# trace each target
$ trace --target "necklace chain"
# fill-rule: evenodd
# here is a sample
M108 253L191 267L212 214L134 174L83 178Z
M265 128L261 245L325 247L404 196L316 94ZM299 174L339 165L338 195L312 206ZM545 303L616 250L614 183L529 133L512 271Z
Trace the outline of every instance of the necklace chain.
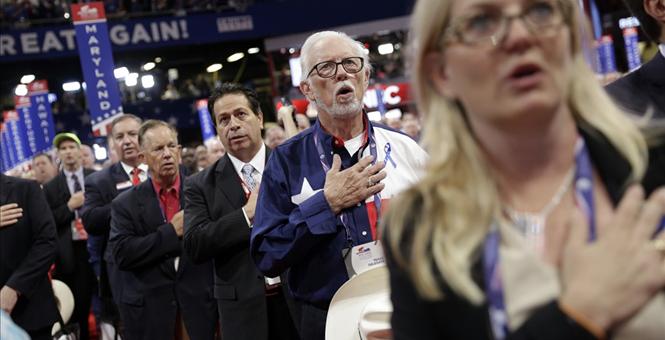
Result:
M574 177L574 171L575 167L572 167L565 176L563 182L547 204L537 213L518 211L506 205L504 207L505 212L516 227L528 238L535 237L541 234L544 230L544 225L548 216L560 203L564 196L569 190L572 184Z

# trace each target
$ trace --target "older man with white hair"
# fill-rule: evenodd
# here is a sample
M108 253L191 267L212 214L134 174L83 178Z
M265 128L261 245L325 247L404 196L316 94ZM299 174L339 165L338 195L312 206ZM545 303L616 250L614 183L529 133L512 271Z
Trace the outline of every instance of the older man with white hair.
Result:
M371 68L363 45L340 32L325 31L311 35L305 42L301 50L301 64L304 71L300 86L302 92L319 113L315 125L285 142L273 151L264 171L251 240L251 253L259 269L267 276L276 277L289 268L289 286L301 309L300 332L304 339L323 339L328 307L335 291L352 275L381 262L382 258L374 256L367 257L366 249L372 250L374 255L382 253L376 243L378 221L390 198L417 180L419 171L426 158L425 152L409 137L384 126L369 121L363 109L363 96L368 86ZM365 261L364 265L345 267L345 259L356 264ZM363 259L353 257L363 253Z

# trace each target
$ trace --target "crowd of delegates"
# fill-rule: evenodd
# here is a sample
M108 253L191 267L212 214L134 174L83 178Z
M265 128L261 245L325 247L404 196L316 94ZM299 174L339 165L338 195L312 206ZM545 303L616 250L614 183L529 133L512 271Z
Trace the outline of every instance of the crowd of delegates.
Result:
M224 83L212 93L208 103L218 142L181 150L176 129L164 122L125 114L111 122L109 140L115 162L98 172L84 166L84 147L74 133L60 133L53 139L62 168L59 172L48 154L36 156L33 163L35 182L2 175L0 202L0 305L34 339L50 339L57 310L47 273L69 285L75 302L70 324L79 324L80 339L89 339L88 322L91 308L103 338L144 339L330 339L326 325L334 294L358 273L353 263L367 256L366 250L384 246L391 290L391 323L377 324L384 339L663 339L665 335L665 218L665 131L657 89L662 82L664 52L614 86L643 99L629 114L619 108L590 72L581 49L577 5L573 0L504 1L419 0L413 15L413 82L419 111L425 115L421 142L420 119L408 113L382 124L369 121L361 103L373 69L361 44L340 32L317 32L303 44L301 90L319 116L309 128L288 105L277 113L284 127L266 125L256 92L239 84ZM644 24L660 28L651 32L665 42L665 0L635 0L631 3ZM367 336L352 322L353 333Z
M112 17L122 17L128 15L145 15L159 13L177 13L184 10L189 11L197 11L218 9L223 6L229 7L229 1L211 0L103 0L107 16ZM70 11L69 7L71 3L76 1L52 0L8 0L2 2L0 16L2 24L11 24L29 21L37 23L48 20L49 22L65 20L64 14Z

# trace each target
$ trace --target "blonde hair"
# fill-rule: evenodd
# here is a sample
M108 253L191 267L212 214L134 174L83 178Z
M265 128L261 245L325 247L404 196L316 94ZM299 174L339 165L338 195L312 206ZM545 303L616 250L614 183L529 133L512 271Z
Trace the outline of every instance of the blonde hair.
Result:
M415 8L411 24L411 56L412 82L419 109L425 116L423 144L430 156L425 176L419 183L402 194L393 205L402 208L390 210L386 225L390 249L398 266L408 272L419 294L425 299L436 300L444 298L439 281L442 277L454 292L476 304L484 301L484 294L471 278L471 268L492 221L499 211L499 200L495 183L479 147L468 126L461 105L439 94L429 79L426 57L428 53L442 50L441 41L450 19L451 0L419 0ZM569 95L567 101L578 125L600 131L627 160L632 168L632 180L638 180L644 175L646 164L646 144L638 129L612 102L586 63L582 52L579 14L574 0L562 0L571 36L573 59L569 81Z

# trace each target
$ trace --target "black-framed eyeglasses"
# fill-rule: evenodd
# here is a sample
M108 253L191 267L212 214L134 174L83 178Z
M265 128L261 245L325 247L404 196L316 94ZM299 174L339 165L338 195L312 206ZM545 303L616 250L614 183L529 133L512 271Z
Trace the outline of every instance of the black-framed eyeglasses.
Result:
M445 36L446 42L456 40L464 44L474 46L498 46L507 36L510 25L514 19L521 19L529 31L536 36L545 36L551 34L566 21L566 14L564 10L564 6L560 0L539 0L528 4L519 14L507 15L498 7L485 8L455 21L446 31Z
M352 74L360 72L363 68L364 64L364 59L361 57L349 57L343 59L339 62L331 61L326 61L316 64L310 71L307 76L307 79L315 70L321 78L331 78L336 75L338 66L341 65L346 72Z

